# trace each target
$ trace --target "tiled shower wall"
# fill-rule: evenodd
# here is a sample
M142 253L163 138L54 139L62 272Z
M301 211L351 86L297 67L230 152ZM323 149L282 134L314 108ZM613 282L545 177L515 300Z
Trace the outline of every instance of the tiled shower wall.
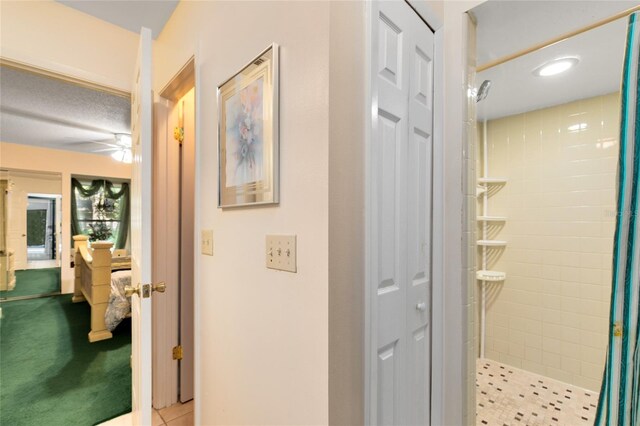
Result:
M607 342L612 246L615 222L615 194L619 125L619 94L615 93L499 119L488 121L489 176L508 178L506 186L494 188L489 199L489 214L508 216L504 226L491 227L491 238L507 240L506 249L489 249L491 269L507 272L505 284L488 284L487 291L486 357L598 392L603 370ZM479 137L478 141L481 153L482 141Z

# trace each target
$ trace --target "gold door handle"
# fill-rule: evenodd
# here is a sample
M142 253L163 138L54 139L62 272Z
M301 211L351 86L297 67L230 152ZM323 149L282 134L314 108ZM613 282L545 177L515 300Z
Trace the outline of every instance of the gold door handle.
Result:
M135 287L135 288L129 285L128 285L124 287L125 292L125 296L128 298L132 296L134 294L138 294L139 297L140 295L140 286Z
M125 296L129 298L134 294L136 294L140 297L146 298L150 297L152 291L156 291L162 293L164 293L166 289L166 284L163 282L159 282L161 283L151 285L149 284L139 285L135 288L131 286L125 286Z
M155 291L162 293L164 293L166 289L166 285L165 282L160 282L160 283L152 285L152 290Z

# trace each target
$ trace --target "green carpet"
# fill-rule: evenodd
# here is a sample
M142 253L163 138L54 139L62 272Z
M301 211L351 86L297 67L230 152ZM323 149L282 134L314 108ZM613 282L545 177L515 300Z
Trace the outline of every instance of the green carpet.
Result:
M114 330L114 338L90 344L87 337L90 323L90 307L86 302L73 304L70 295L43 298L5 302L0 305L3 314L0 323L0 425L58 426L77 425L92 425L131 411L131 373L129 361L131 350L131 320L125 320Z
M61 268L47 268L45 269L36 269L16 271L16 284L14 289L10 291L0 291L0 298L7 298L56 293L60 292Z

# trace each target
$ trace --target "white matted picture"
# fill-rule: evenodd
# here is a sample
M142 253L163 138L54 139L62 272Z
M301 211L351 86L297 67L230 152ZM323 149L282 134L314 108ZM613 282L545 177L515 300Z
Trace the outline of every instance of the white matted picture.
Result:
M219 177L218 181L219 199L218 206L222 208L270 204L278 204L279 194L278 94L278 45L274 43L255 58L239 72L219 86L217 91L218 109L218 141Z

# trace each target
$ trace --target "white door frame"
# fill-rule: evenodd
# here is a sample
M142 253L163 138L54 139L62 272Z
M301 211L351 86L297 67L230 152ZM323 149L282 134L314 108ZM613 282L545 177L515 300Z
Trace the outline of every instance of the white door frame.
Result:
M173 139L169 134L173 135L173 128L169 128L170 102L156 93L154 101L154 147L153 160L154 164L153 177L153 282L165 281L168 287L162 298L152 298L153 370L153 384L152 395L154 408L159 409L169 406L178 401L178 366L172 355L172 348L178 344L178 322L179 278L178 251L179 235L177 231L179 224L177 199L177 165L174 160L179 149Z
M432 245L432 260L431 377L431 425L444 424L444 385L445 381L444 344L444 304L445 300L444 285L445 258L444 253L445 186L444 165L444 52L444 31L443 24L429 4L413 0L406 1L434 32L434 113L433 130ZM371 170L372 153L368 143L372 137L372 116L370 112L374 110L372 87L373 77L372 73L373 25L372 6L371 2L366 2L365 11L365 108L366 113L364 134L365 138L365 287L364 294L365 331L364 342L364 389L365 425L370 425L371 395L371 369L374 361L370 355L372 327L376 313L372 301L370 282L372 269L369 227L374 206L371 205Z
M42 205L43 203L46 210L46 217L44 249L45 254L49 254L54 247L53 240L57 239L56 216L58 199L58 195L27 193L27 212L30 210L42 210ZM30 261L34 261L29 259L29 247L27 243L27 265ZM28 242L29 229L27 225L26 233ZM53 259L35 259L35 261L41 260L49 261ZM36 204L40 205L39 208L35 208Z
M154 170L154 263L154 282L167 281L167 290L164 298L153 300L153 331L154 363L153 400L154 408L160 409L185 399L180 390L184 372L181 363L171 358L172 348L179 344L185 349L184 354L194 355L192 347L185 347L180 331L182 327L181 294L185 282L182 276L185 267L180 258L181 248L189 241L188 237L178 231L183 222L179 212L184 206L175 204L177 199L185 200L179 197L182 191L179 175L180 166L177 161L179 148L174 138L174 122L170 120L173 109L177 107L177 101L184 96L187 88L195 88L194 73L195 57L191 57L169 80L155 97L155 135L154 163L158 166ZM193 315L193 304L189 312ZM195 232L190 236L195 240Z
M434 33L434 121L433 152L432 225L432 301L431 370L431 425L445 424L444 398L445 366L444 336L445 332L445 316L444 312L445 298L444 286L445 280L445 262L444 247L445 243L444 222L446 215L445 203L446 183L444 167L445 152L444 143L444 31L441 27Z
M201 87L200 59L200 42L195 46L194 59L195 99L195 144L194 187L194 277L194 287L193 291L194 303L194 328L193 330L194 340L194 425L202 424L201 417L202 396L201 389L202 378L201 355L201 340L200 342L201 330L200 322L201 314L201 292L200 288L201 280L200 268L201 260L200 252L201 212L201 168L199 159L201 158L201 137L202 133L201 128L201 98L199 91Z

